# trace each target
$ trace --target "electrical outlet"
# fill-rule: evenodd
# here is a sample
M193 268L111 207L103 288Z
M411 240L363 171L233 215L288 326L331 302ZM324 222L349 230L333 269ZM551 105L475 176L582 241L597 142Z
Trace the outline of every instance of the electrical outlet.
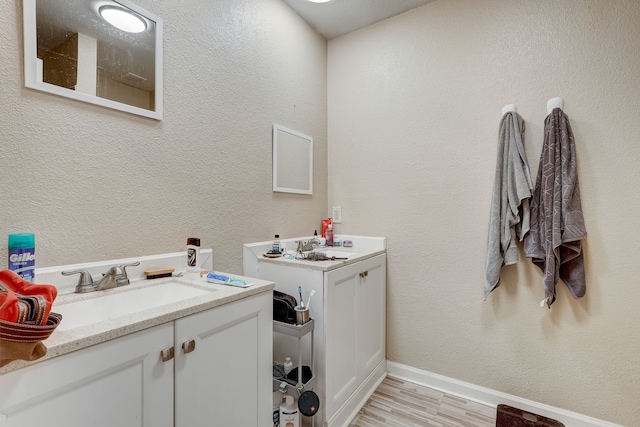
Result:
M339 206L334 206L332 209L333 214L332 215L332 223L341 223L342 213L341 207Z

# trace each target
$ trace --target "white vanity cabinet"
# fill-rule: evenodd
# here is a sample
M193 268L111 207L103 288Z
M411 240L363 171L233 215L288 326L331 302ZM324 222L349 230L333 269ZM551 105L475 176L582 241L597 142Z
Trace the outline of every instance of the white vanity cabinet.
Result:
M173 325L168 323L71 353L4 374L0 378L0 427L51 426L80 427L92 426L101 427L124 426L166 427L173 426L173 361L163 363L160 359L161 349L173 346Z
M298 286L302 286L304 299L315 289L315 293L311 301L310 315L315 321L313 354L315 384L314 389L320 399L320 409L313 419L315 426L342 427L347 425L386 374L386 238L368 238L369 246L360 246L354 237L354 247L342 249L356 254L345 262L329 261L316 262L280 259L270 259L260 256L270 247L264 242L245 245L243 262L245 275L275 282L275 289L299 299ZM274 361L282 363L287 356L293 357L294 366L298 364L297 355L297 340L278 334L274 334ZM310 365L311 357L308 351L303 350L303 364ZM310 336L302 337L302 349L309 349ZM311 426L311 419L302 417L304 426ZM379 239L380 243L377 247L374 239Z
M73 427L111 427L115 426L176 427L220 426L235 425L263 427L270 426L272 374L271 362L272 344L272 292L264 292L189 316L9 372L0 376L0 427L19 427L43 425ZM175 357L162 361L162 351L172 347Z
M176 353L175 363L176 427L249 426L271 427L272 403L272 292L268 292L190 316L175 321ZM195 345L192 352L188 346L192 341Z

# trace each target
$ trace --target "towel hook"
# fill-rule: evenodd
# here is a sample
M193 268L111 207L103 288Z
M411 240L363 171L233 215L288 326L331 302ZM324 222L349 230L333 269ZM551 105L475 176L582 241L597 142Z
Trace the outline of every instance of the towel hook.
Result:
M563 98L559 97L556 97L549 99L547 103L547 113L550 114L556 108L564 109L563 108Z
M515 104L506 104L502 109L502 115L503 115L509 112L517 112L517 109Z

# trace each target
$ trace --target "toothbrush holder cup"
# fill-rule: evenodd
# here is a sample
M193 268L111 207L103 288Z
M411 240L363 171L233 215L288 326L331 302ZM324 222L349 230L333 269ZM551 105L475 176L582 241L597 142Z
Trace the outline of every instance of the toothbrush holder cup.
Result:
M305 307L306 308L299 307L301 306L297 306L295 307L296 317L296 324L298 325L302 325L309 321L310 317L309 308Z

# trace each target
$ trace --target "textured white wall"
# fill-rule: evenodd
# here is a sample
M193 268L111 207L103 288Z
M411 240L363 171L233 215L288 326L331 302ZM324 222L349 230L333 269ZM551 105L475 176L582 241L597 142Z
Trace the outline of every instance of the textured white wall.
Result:
M342 205L343 223L337 231L388 236L388 359L411 366L628 426L639 424L640 324L638 273L640 230L637 223L640 147L637 134L640 111L640 3L636 0L449 0L432 3L376 25L328 42L329 206ZM519 264L503 269L502 285L484 302L482 296L488 218L495 166L498 129L502 106L514 102L526 122L526 149L533 176L537 172L548 98L562 96L575 133L583 207L589 235L585 245L588 288L586 298L574 301L562 283L558 287L558 299L551 310L538 308L543 295L540 271L522 255Z
M160 122L25 89L23 81L22 1L0 2L0 62L3 71L0 92L0 148L3 165L0 169L0 243L0 258L6 259L6 234L14 232L35 232L38 267L185 250L187 236L200 236L203 247L214 248L214 267L240 274L242 243L270 239L277 233L284 237L311 234L326 214L326 51L326 41L280 0L197 0L186 2L163 0L136 0L136 3L164 19L164 120ZM272 123L278 123L314 137L314 196L273 193L271 179Z

